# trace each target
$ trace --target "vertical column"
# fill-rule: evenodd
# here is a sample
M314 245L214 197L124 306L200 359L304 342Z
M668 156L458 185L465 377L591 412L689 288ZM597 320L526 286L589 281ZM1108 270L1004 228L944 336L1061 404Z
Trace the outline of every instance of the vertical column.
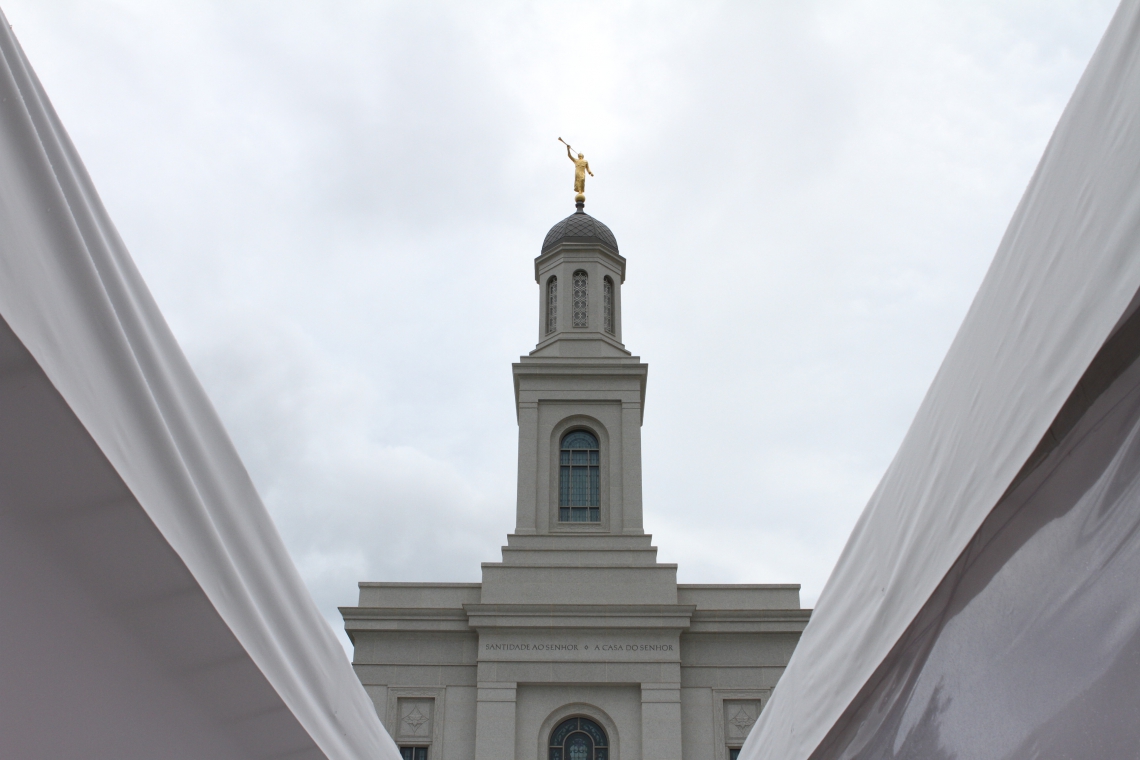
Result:
M538 417L538 403L531 401L519 401L518 406L518 424L519 428L518 451L518 483L515 533L520 534L536 534L538 444L537 439Z
M558 333L573 332L573 279L572 274L576 268L566 263L563 256L557 268L559 297L558 310Z
M547 330L550 311L550 282L551 272L548 271L536 276L536 281L539 285L540 296L538 344L549 336ZM558 305L556 294L554 306L556 310ZM557 282L555 288L557 291Z
M621 286L622 282L620 274L615 272L613 276L614 285L613 292L614 325L615 329L614 336L621 343L623 339L621 313Z
M379 684L361 683L371 699L376 710L378 716L390 734L394 732L394 726L392 725L392 719L387 714L387 705L388 689L387 685Z
M642 715L641 726L642 760L680 760L682 755L682 735L681 696L680 683L642 683L641 688L641 699Z
M590 300L589 307L589 327L591 331L600 333L604 332L604 322L603 269L594 263L582 267L588 272L589 280L589 296Z
M642 485L642 462L640 442L641 420L641 406L640 402L624 401L622 407L623 510L621 532L628 534L643 534Z
M516 683L496 682L479 682L477 688L475 753L475 760L515 760L516 729Z

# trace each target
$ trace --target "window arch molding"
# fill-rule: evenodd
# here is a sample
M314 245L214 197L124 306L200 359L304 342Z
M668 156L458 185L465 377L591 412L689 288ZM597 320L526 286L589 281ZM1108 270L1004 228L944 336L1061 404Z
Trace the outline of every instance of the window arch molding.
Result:
M538 758L545 760L549 757L549 741L551 737L551 733L561 722L574 717L580 717L588 719L596 723L606 732L609 743L608 760L621 760L620 749L620 739L616 724L605 711L593 705L586 703L570 703L551 712L543 722L538 733Z
M549 444L549 496L548 525L557 530L606 530L610 523L610 501L608 492L610 481L610 437L607 427L598 419L588 415L576 414L563 419L551 429ZM600 522L568 522L559 520L560 482L560 463L561 445L565 436L578 430L592 434L598 440L600 460L599 466L600 476L600 491L599 496Z

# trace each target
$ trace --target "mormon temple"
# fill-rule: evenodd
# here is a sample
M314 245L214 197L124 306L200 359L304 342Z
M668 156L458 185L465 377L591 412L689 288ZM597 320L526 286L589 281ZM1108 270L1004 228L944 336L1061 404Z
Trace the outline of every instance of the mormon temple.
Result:
M309 593L215 409L141 276L6 18L0 13L0 546L0 758L229 760L735 760L857 760L1137 758L1140 748L1135 695L1140 688L1140 170L1140 0L1124 0L1068 104L946 357L811 612L799 608L798 586L677 585L675 565L659 563L642 523L640 435L647 371L622 343L621 295L626 263L610 230L580 210L552 228L534 265L539 288L539 343L513 370L519 434L517 521L499 562L485 563L479 584L361 583L359 606L341 610L356 652L351 666ZM579 153L574 184L578 194L589 166Z
M482 583L360 583L359 606L340 608L354 648L353 665L384 724L409 760L734 760L790 658L811 613L799 606L799 585L677 584L677 565L657 562L655 547L643 528L641 436L648 367L623 345L621 298L627 264L609 227L584 212L581 195L575 213L551 227L534 264L539 287L539 343L512 368L519 434L516 524L499 561L482 563Z

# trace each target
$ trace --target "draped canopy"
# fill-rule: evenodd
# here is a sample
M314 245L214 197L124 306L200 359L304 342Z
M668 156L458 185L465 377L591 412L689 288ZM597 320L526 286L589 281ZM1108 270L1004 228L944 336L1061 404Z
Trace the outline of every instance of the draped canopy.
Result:
M1140 683L1129 663L1140 658L1140 608L1132 592L1140 550L1130 539L1140 510L1132 454L1140 327L1129 320L1140 283L1140 2L1126 0L1120 6L1064 112L958 333L893 461L853 530L787 669L743 750L741 759L1005 757L1135 756L1140 740L1135 721L1117 708Z
M389 758L400 758L332 632L319 614L219 420L118 236L73 146L5 19L0 18L0 484L0 755L24 758Z

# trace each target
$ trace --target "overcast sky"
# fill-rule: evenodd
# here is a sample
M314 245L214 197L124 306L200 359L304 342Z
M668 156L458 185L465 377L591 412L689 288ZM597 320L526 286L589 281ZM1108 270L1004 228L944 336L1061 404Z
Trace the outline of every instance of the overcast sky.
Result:
M572 211L572 167L556 138L563 136L591 161L587 211L611 226L629 263L622 301L625 345L650 365L643 439L645 526L683 582L800 582L805 606L813 605L855 520L890 461L968 306L1052 130L1116 5L1099 0L651 3L203 2L2 0L2 5L164 314L215 404L324 615L340 630L336 606L354 604L359 580L478 581L480 561L495 561L514 520L517 442L510 365L538 340L538 294L532 263L547 229Z

